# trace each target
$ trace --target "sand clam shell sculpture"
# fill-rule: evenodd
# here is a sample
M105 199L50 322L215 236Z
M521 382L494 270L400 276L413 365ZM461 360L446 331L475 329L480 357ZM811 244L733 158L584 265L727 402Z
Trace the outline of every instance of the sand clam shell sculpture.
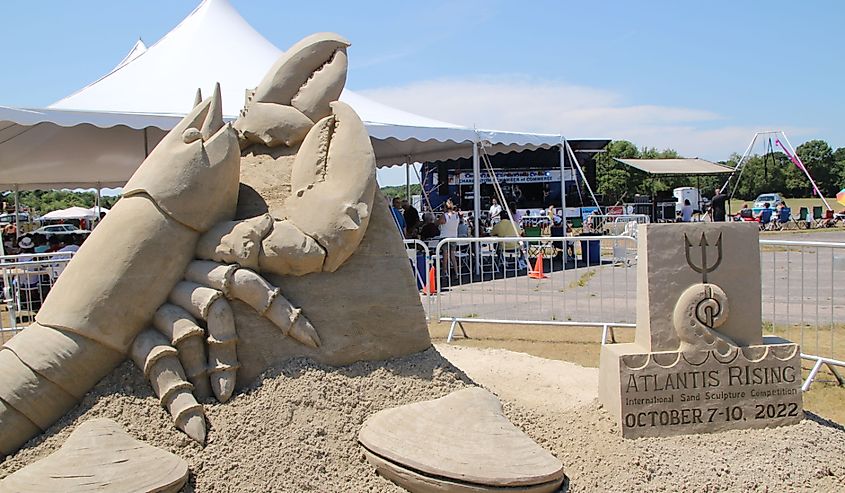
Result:
M504 416L501 405L496 397L484 389L473 387L454 392L442 398L402 406L377 412L366 421L359 433L359 441L369 462L375 467L378 473L413 493L471 493L500 491L542 493L559 491L565 478L562 463L518 429Z
M58 451L43 459L17 471L0 482L0 492L59 492L72 493L114 491L146 493L151 492L167 493L180 491L188 479L188 463L172 453L146 444L131 437L116 423L108 419L94 419L82 423L67 439Z

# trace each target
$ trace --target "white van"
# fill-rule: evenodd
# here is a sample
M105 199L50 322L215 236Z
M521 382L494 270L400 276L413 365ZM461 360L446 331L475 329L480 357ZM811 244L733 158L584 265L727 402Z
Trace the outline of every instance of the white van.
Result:
M689 200L694 212L700 213L707 209L707 205L709 204L709 199L703 197L698 189L694 187L681 187L673 189L673 196L677 199L676 206L676 211L680 212L684 205L684 200Z

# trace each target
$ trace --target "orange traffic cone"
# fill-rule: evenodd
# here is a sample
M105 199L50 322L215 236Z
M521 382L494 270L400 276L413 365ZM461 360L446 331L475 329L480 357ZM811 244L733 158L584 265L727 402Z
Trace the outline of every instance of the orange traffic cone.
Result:
M428 281L426 285L422 288L422 293L428 295L432 295L437 293L437 278L436 271L434 266L431 266L428 275Z
M534 279L544 279L549 277L544 274L543 259L543 255L541 251L537 257L534 268L534 269L528 272L528 277Z

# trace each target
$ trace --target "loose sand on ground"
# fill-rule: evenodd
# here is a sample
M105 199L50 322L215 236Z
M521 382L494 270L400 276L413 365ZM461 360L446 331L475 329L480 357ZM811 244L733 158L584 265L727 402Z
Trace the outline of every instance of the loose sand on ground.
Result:
M211 430L208 443L203 449L176 430L137 369L127 362L101 382L84 400L81 405L26 448L0 464L0 478L54 451L80 422L97 416L115 419L134 437L177 454L189 461L192 473L187 492L283 491L288 492L398 492L402 490L374 474L356 444L357 431L368 416L381 409L440 396L476 382L498 394L511 421L563 461L572 491L845 491L845 431L834 424L810 417L797 426L776 429L733 431L716 434L655 439L623 440L605 411L594 401L596 370L504 350L439 347L455 366L434 349L388 362L360 363L337 370L300 358L265 373L252 386L225 404L205 403Z

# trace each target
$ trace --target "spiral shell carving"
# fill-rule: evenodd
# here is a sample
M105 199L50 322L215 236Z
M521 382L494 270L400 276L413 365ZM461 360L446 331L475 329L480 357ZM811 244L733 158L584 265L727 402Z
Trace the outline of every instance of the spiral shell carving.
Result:
M682 293L677 302L673 315L673 324L681 342L679 351L715 349L721 354L725 354L737 345L733 340L715 330L724 324L729 314L729 305L726 293L718 285L707 283L699 283L691 286Z

